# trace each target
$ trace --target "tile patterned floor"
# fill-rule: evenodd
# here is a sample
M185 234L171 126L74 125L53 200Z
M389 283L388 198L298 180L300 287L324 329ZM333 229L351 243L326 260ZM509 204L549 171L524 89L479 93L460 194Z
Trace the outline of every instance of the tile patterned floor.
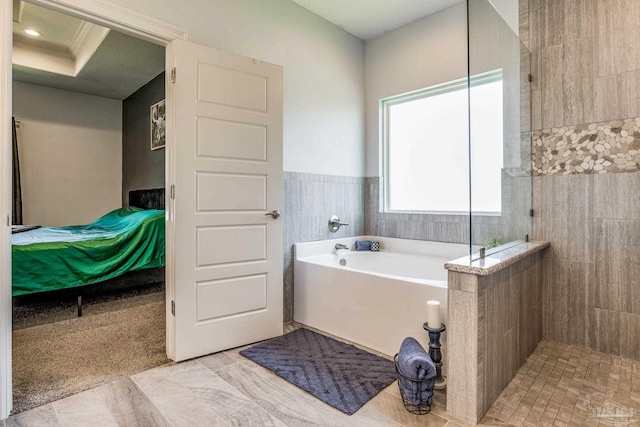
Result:
M114 382L6 419L6 427L23 426L290 426L466 426L445 413L446 396L440 392L436 394L432 413L418 417L405 411L396 384L392 384L352 416L345 415L240 355L238 348L186 362L159 367L130 377L124 377ZM592 407L602 403L594 393L602 393L620 405L619 413L629 407L640 408L640 363L543 340L489 412L481 424L508 426L587 426L608 425L605 419L590 421L593 411L583 403L593 394ZM287 325L285 332L294 329L296 325Z
M618 426L633 425L640 426L640 361L636 361L550 341L543 340L487 413L482 423L486 425L515 426L555 426L559 427L574 426Z

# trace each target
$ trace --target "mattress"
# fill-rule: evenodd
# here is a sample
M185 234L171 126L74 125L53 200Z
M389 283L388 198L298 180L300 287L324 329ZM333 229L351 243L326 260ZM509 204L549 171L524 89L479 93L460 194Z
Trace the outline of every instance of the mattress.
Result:
M127 207L110 212L91 224L79 226L57 227L43 227L12 235L12 275L14 296L77 287L96 283L116 277L130 271L164 266L166 246L165 233L165 210L145 210L133 207Z

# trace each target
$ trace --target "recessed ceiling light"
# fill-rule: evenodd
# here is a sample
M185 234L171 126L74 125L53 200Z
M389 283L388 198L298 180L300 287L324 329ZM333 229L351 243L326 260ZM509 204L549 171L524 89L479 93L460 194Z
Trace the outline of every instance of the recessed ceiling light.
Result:
M33 29L25 29L24 32L29 35L32 36L37 37L41 36L41 33Z

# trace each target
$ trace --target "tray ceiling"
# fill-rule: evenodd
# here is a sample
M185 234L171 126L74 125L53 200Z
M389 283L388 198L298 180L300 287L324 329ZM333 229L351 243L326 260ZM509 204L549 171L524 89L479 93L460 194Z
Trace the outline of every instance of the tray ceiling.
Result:
M28 3L14 0L13 47L13 76L14 80L115 99L124 99L163 71L165 64L165 48L88 22ZM28 36L23 30L34 29L42 34L38 37Z

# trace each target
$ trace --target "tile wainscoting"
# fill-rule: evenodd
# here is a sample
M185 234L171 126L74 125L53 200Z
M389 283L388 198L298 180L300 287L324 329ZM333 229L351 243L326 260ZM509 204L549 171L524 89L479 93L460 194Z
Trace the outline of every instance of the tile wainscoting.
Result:
M481 276L449 270L448 282L449 320L447 327L447 336L449 348L459 348L458 352L449 352L447 412L474 425L479 422L525 362L542 338L542 299L544 251L546 246L542 244L536 246L534 253L530 253L511 265L503 261L504 268L494 273Z
M365 235L434 241L453 243L464 243L469 241L469 215L449 215L394 213L381 212L380 205L380 177L366 177L365 182L364 204L365 208Z
M283 222L284 244L283 270L284 278L284 322L293 321L293 243L364 235L364 178L292 172L284 171L284 207L282 215ZM331 215L337 215L342 221L350 225L341 228L337 233L331 233L328 229L328 220Z
M365 182L364 202L365 208L365 234L379 236L467 244L470 239L470 219L468 214L452 215L409 213L392 213L382 212L380 206L380 177L366 177ZM510 176L507 169L502 172L502 211L500 215L487 216L473 215L473 244L481 245L495 237L499 237L502 242L507 242L524 239L531 229L530 205L531 191L531 178L527 176Z

